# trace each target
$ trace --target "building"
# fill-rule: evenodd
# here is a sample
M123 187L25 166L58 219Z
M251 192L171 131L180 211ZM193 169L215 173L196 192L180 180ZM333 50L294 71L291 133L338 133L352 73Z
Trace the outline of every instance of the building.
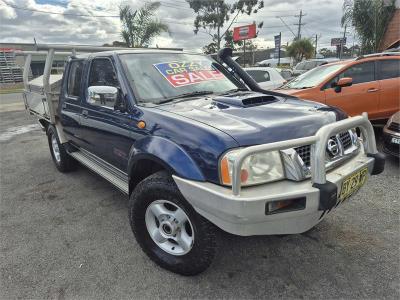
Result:
M400 47L400 0L395 1L396 8L394 14L388 25L387 29L386 30L382 41L379 48L379 51L382 51L394 48L396 48Z

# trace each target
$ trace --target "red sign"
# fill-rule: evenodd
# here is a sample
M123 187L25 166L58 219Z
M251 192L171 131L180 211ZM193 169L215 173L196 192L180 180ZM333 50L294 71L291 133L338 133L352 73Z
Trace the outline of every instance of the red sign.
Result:
M225 78L223 74L219 71L211 67L209 61L201 62L203 61L193 62L182 62L174 61L176 62L171 62L154 64L154 66L169 82L173 87L177 87L189 85L194 84L198 84L207 81L219 80Z
M255 38L257 33L256 32L256 24L249 24L251 25L247 25L238 27L234 27L233 34L233 39L235 42L237 41Z

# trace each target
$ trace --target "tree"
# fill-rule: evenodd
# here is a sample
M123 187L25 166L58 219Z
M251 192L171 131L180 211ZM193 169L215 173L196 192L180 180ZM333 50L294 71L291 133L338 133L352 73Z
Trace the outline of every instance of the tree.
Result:
M216 45L218 50L220 49L222 40L227 33L238 16L240 14L246 13L248 15L255 13L260 9L264 7L264 3L263 0L238 0L232 4L228 4L225 0L186 0L197 15L194 21L194 33L197 34L201 28L203 32L211 36L212 40ZM228 22L229 22L225 28L224 25Z
M337 56L336 51L333 51L327 48L321 48L319 51L320 54L323 55L324 58L335 57Z
M353 25L361 44L361 53L366 54L379 51L377 50L382 40L387 27L395 11L395 0L348 0L344 2L343 8L342 25Z
M215 42L211 42L211 43L203 47L202 49L205 54L212 54L217 52L217 46Z
M155 12L160 6L160 2L151 2L146 4L138 10L133 11L129 5L121 6L120 9L120 19L122 22L122 29L121 33L124 40L128 47L144 47L148 46L153 38L157 36L163 32L168 32L168 26L153 18Z
M287 48L287 53L290 57L294 58L294 60L298 62L304 59L309 59L313 57L314 55L314 48L313 44L311 40L306 38L301 38L303 39L298 39L292 42Z

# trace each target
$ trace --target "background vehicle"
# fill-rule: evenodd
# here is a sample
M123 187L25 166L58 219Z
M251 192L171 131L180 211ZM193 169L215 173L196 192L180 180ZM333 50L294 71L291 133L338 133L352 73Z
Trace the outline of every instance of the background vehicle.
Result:
M400 157L400 112L397 112L389 119L383 130L384 148L385 152L395 156Z
M47 135L50 152L57 169L63 172L72 171L77 160L110 182L129 197L129 220L138 244L151 259L162 267L182 275L193 275L203 271L212 263L216 250L216 227L235 235L294 234L309 230L361 188L369 176L381 173L384 167L384 157L377 151L373 129L366 115L349 118L341 111L327 106L262 89L232 58L232 49L224 48L219 53L219 57L234 73L206 56L174 50L140 49L118 49L80 46L72 49L103 52L70 56L62 78L51 75L51 68L55 50L71 49L63 45L38 45L38 50L48 50L44 74L39 81L28 82L30 53L27 58L24 70L25 104L28 110L39 117L39 121ZM361 130L363 141L357 136L355 127Z
M244 68L244 69L260 86L261 87L265 89L274 89L278 88L284 84L288 80L285 80L279 72L279 71L273 68L265 67L252 67L250 68Z
M307 72L293 80L277 91L320 102L329 105L341 108L349 115L353 116L361 113L364 111L368 112L369 120L385 120L399 110L400 102L400 53L392 53L388 52L384 53L365 56L354 60L342 61L321 66Z
M294 77L302 74L312 69L321 65L323 65L340 60L336 58L327 58L325 59L315 59L305 60L300 62L294 67L292 72Z
M280 59L276 58L272 58L261 61L256 63L256 66L261 67L274 67L283 66L288 67L292 66L293 61L292 60L290 57L281 57Z

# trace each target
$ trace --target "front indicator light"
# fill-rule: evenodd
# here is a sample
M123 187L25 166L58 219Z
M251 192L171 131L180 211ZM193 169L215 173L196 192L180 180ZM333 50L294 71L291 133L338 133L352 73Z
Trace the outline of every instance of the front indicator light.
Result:
M302 197L300 198L288 199L269 202L266 205L265 210L265 214L268 215L272 214L281 213L305 209L306 203L306 197Z

